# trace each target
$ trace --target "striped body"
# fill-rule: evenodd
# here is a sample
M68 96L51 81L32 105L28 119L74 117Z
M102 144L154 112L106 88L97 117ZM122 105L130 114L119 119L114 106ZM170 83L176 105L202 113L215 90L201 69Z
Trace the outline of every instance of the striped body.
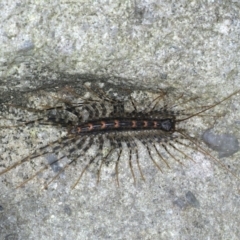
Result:
M140 118L142 119L136 118L103 118L105 119L101 119L95 120L75 126L70 129L70 133L73 134L78 134L94 132L96 133L99 132L120 131L139 130L151 130L156 129L161 130L167 132L173 132L175 129L175 118L155 119L146 118L146 119Z

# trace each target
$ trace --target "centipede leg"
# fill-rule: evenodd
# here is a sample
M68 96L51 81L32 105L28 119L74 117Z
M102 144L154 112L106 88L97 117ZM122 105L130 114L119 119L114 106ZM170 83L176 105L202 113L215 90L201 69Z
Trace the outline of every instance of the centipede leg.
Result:
M170 167L166 159L164 158L163 157L160 153L155 144L153 144L153 146L156 151L156 152L158 155L163 161L170 170Z
M193 158L192 158L176 147L171 143L168 144L177 151L179 152L187 158L191 160L192 162L196 163Z
M57 159L50 163L48 167L47 165L46 165L38 171L28 179L16 187L19 188L21 187L33 179L40 173L49 168L49 167L50 166L58 162L65 157L69 155L65 155L60 158ZM54 176L50 182L46 184L46 187L54 180L60 175L60 173L64 171L69 165L69 164L62 169L60 171L56 176ZM49 153L49 150L38 155L32 156L27 157L31 160L38 157L43 156L48 153ZM52 152L56 152L55 153L62 147L57 146L55 147L53 147ZM19 165L23 163L24 162L20 162ZM16 166L10 166L14 168ZM5 169L8 170L12 170L10 169ZM66 140L70 140L72 139L68 139Z
M158 168L161 173L163 173L163 172L161 168L154 159L151 153L151 151L148 145L146 146L147 148L147 150L150 157L155 166Z
M113 148L109 150L107 154L102 160L100 164L100 166L98 170L97 177L97 183L98 185L100 181L101 169L103 165L111 154L113 152L114 148Z
M233 176L238 179L240 180L240 178L226 167L223 163L212 155L206 150L202 147L195 141L191 139L192 138L183 133L179 131L182 135L196 146L197 146L197 148L191 147L191 148L195 149L199 152L203 153L205 155L209 156L212 160L218 164L224 169L228 172L232 174L232 176ZM190 148L189 145L188 147Z
M129 150L129 161L128 161L131 173L134 181L134 185L136 185L136 178L133 170L132 161L132 151L130 143L128 141L127 146Z
M163 144L161 144L165 150L174 160L180 164L180 165L185 166L183 163L172 155L165 144L161 143Z
M31 161L31 160L44 155L50 152L45 149L48 148L50 144L53 145L59 142L58 141L58 140L55 141L51 142L49 145L45 146L42 147L38 149L38 150L24 158L18 161L7 168L0 172L0 175L4 175L3 174L10 171L11 170L24 163L27 162ZM66 140L65 138L64 140ZM69 140L68 138L67 140Z
M145 181L145 177L144 176L140 165L138 151L136 147L134 149L136 154L136 158L137 164L141 177L143 181Z
M119 161L122 153L122 149L121 147L118 153L118 156L115 166L116 180L118 188L120 186L119 181L119 170L118 172Z

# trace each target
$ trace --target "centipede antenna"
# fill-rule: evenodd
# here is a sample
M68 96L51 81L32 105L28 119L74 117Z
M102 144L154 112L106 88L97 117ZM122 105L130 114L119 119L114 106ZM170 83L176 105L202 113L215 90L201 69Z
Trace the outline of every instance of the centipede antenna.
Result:
M196 116L204 112L213 108L218 105L227 100L233 96L240 92L240 90L238 90L236 91L223 99L220 101L207 107L201 111L198 112L188 117L181 119L177 119L176 122L179 122L187 120Z
M185 101L181 103L181 105L185 105L186 103L194 101L199 98L198 95L197 97L193 97L189 99L188 99ZM167 107L171 109L172 109L178 106L177 104L174 104L170 106L168 105ZM176 102L183 97L184 94L183 93L174 101ZM183 110L186 111L190 109L185 110L187 109Z

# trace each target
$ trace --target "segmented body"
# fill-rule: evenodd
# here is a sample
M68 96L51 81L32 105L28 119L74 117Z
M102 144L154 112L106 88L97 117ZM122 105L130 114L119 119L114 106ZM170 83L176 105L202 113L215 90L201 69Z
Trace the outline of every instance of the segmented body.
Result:
M145 118L147 119L129 118L117 118L113 119L109 118L101 119L81 124L75 127L75 126L70 129L70 133L74 134L93 133L98 133L112 131L134 131L153 130L151 129L157 130L161 130L167 132L174 131L175 127L175 120L173 116L172 118L156 119L151 119Z
M157 97L147 103L145 109L138 109L137 105L131 96L127 101L120 101L107 96L101 97L94 92L95 98L82 99L80 98L76 101L71 101L63 99L57 99L57 106L45 107L42 109L27 108L9 105L6 105L7 111L15 114L17 123L20 119L21 123L13 127L29 127L35 124L55 126L65 132L65 136L60 136L56 139L38 148L30 154L20 160L16 161L0 171L0 176L11 173L12 170L37 159L50 153L54 153L58 156L48 164L41 164L43 166L33 174L28 176L26 180L19 184L18 187L24 185L35 178L51 166L52 167L56 164L62 163L57 172L52 178L45 183L45 188L55 180L74 162L83 166L80 173L72 186L75 187L80 181L84 173L94 165L97 170L97 180L99 183L101 173L103 166L112 162L115 167L115 174L118 185L119 183L119 164L124 151L129 155L127 160L132 177L136 182L136 170L139 173L141 178L144 179L144 174L141 168L140 158L138 148L138 142L143 144L149 156L151 162L162 172L164 167L171 168L169 159L172 159L183 166L183 159L194 161L190 154L186 154L186 149L196 150L204 154L209 155L207 151L194 139L190 137L186 130L182 127L182 123L212 108L236 94L236 92L221 101L194 113L184 110L184 105L180 108L174 103L174 99L166 104L165 99L165 92L156 93ZM95 146L95 152L87 159L87 154ZM29 120L26 112L30 112L32 116ZM189 98L183 103L187 103L193 99ZM217 159L211 156L214 161L218 163Z

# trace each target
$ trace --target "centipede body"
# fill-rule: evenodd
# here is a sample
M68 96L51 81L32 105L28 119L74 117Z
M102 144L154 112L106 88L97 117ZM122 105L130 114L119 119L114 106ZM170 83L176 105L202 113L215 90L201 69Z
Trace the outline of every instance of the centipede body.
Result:
M76 94L72 88L66 87L64 93L60 91L51 98L37 107L34 102L24 106L10 103L5 103L1 110L10 117L6 118L2 116L2 131L15 131L21 135L21 131L28 130L33 131L51 127L56 129L56 135L52 140L34 146L32 151L15 161L14 151L10 155L5 149L4 137L2 141L2 157L8 159L8 165L1 165L0 172L0 178L6 178L17 169L29 167L34 169L33 174L25 175L23 180L15 183L13 187L20 187L30 183L38 178L41 174L50 173L43 181L43 186L47 188L71 168L73 172L77 164L81 170L73 173L73 181L70 185L73 189L81 182L87 172L94 172L98 184L101 180L102 169L107 166L112 165L113 169L113 174L117 184L120 185L121 166L124 153L126 159L124 164L128 165L131 178L134 184L139 178L144 180L145 176L142 166L141 153L138 149L139 144L143 146L148 156L147 161L164 174L165 169L171 169L174 163L184 167L186 161L195 162L189 151L197 151L209 157L216 163L225 168L218 159L211 155L205 147L195 138L191 137L188 128L192 123L192 118L199 117L233 96L237 95L237 91L224 99L206 106L189 107L189 103L198 99L189 95L175 94L170 91L160 90L142 92L130 90L128 96L122 99L117 98L97 87L86 87L88 93L83 97ZM53 159L48 162L49 154L54 154ZM50 169L58 165L55 172Z

